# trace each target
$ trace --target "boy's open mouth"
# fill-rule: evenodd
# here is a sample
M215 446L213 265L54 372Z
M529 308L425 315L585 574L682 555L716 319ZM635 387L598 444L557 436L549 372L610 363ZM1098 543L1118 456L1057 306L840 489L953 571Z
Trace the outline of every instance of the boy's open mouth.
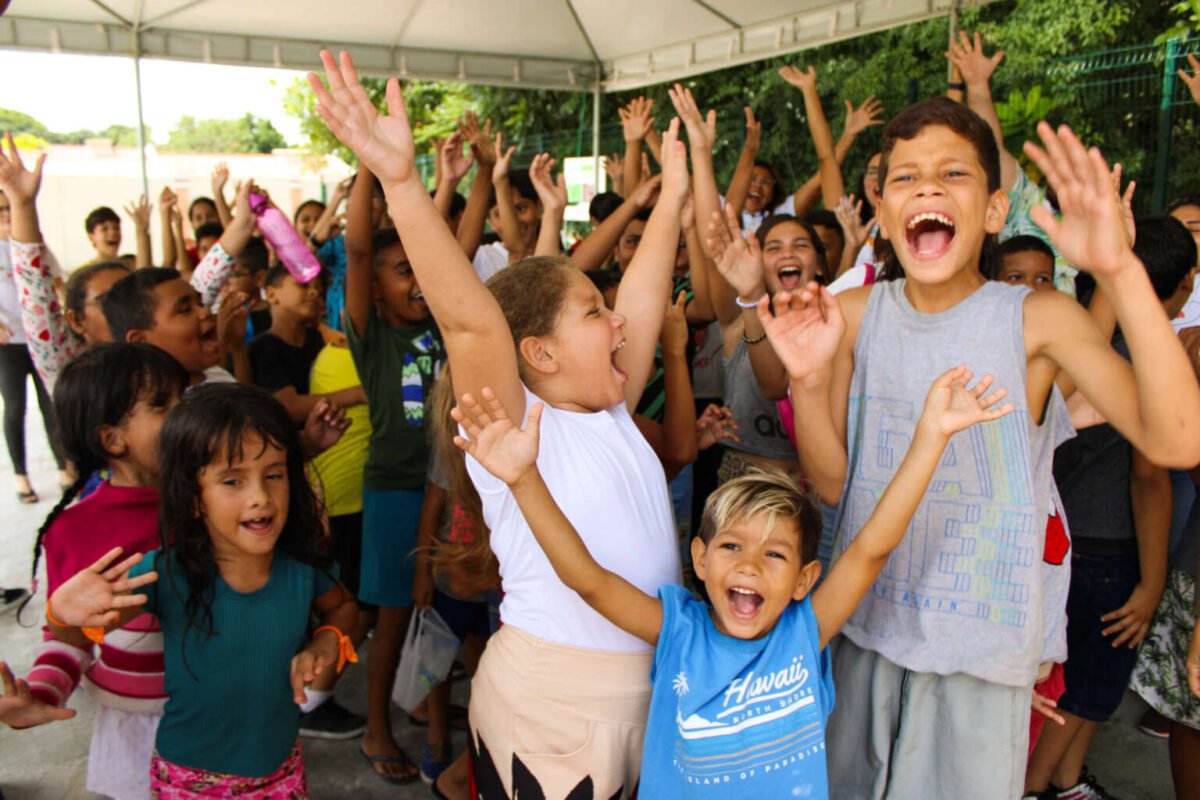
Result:
M909 219L905 227L906 240L910 250L918 259L935 259L947 252L956 234L954 222L947 215L934 211L929 211L916 214Z
M733 587L727 591L727 598L730 610L737 619L750 619L758 612L764 601L762 596L753 590L743 587Z

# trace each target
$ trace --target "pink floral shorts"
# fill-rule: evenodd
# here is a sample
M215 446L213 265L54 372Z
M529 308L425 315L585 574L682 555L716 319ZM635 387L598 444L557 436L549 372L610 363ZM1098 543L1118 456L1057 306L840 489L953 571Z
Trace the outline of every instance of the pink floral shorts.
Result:
M151 797L157 800L189 800L193 798L238 798L242 800L308 800L309 796L300 745L298 740L286 760L276 772L269 776L253 778L222 774L173 764L163 759L155 751L150 766L150 779Z

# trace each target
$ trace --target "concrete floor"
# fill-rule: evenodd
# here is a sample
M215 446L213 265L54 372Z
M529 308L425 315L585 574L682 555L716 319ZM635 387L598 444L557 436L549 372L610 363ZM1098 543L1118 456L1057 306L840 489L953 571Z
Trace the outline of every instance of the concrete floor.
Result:
M87 695L79 692L70 704L80 712L75 719L27 731L13 731L0 725L0 787L7 800L54 800L95 797L84 790L92 707ZM1173 797L1166 742L1146 737L1135 728L1143 706L1131 693L1114 720L1102 728L1089 757L1089 766L1108 790L1123 800L1168 800ZM0 586L27 585L32 546L36 532L56 498L54 467L35 407L28 414L29 466L35 487L41 491L42 502L35 506L19 506L12 491L12 466L2 456L0 466ZM387 784L375 777L357 751L357 741L335 742L305 740L305 755L313 797L403 800L432 796L421 784L400 787ZM0 617L0 659L7 660L19 676L31 666L39 631L21 627L10 613ZM361 665L349 667L337 690L338 699L350 709L361 712L365 709L365 673ZM408 725L402 712L394 712L393 725L399 744L414 761L419 759L425 731ZM42 618L44 597L34 600L23 616L27 624ZM465 703L465 686L456 686L456 701ZM455 740L456 753L465 747L465 735L459 734Z

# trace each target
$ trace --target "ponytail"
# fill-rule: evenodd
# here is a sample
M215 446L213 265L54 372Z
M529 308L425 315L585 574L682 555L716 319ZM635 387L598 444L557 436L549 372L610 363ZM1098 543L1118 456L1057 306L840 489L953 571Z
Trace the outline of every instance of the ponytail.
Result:
M19 624L21 613L29 602L38 591L38 569L42 547L45 536L58 516L77 498L85 486L90 476L82 472L71 485L65 489L61 498L52 509L37 532L33 552L30 585L30 594L23 600L16 612Z

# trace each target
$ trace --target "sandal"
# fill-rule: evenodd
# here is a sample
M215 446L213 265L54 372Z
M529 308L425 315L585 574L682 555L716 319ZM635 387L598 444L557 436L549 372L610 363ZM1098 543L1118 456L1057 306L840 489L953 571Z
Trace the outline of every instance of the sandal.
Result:
M37 504L40 500L40 499L36 492L31 489L29 492L17 492L16 495L19 503L29 505Z
M443 742L437 747L429 744L425 745L422 756L420 768L420 779L428 786L432 786L445 769L452 763L452 753L448 742Z
M397 756L383 754L375 755L370 755L360 748L360 753L371 765L372 769L380 778L389 783L400 785L415 783L420 776L420 771L402 752ZM412 772L405 777L394 777L379 769L379 765L395 765L401 767L402 771L411 768Z

